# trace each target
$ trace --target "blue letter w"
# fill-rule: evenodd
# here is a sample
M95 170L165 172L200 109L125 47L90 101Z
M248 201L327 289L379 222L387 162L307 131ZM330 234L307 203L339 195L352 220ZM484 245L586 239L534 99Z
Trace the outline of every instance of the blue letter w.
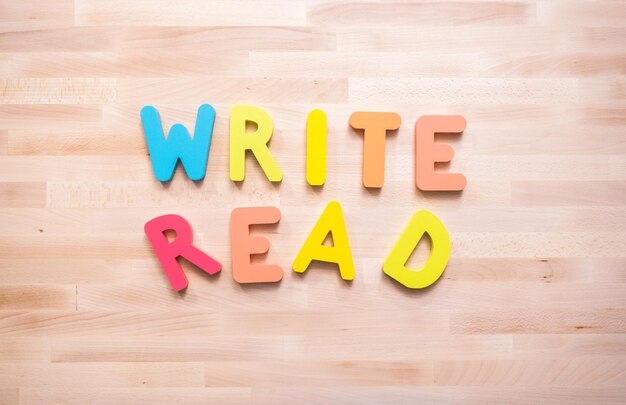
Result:
M215 118L215 110L210 104L203 104L198 109L193 139L191 139L187 130L184 125L176 123L170 129L167 139L165 138L158 111L154 106L144 106L141 111L141 118L155 176L159 181L168 181L172 178L178 159L180 159L188 177L192 180L200 180L204 178L205 174Z

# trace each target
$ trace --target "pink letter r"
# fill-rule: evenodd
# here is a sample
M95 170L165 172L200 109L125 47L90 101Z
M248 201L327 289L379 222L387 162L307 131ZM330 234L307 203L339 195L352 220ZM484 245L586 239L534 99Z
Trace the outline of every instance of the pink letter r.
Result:
M146 223L144 227L145 232L174 290L179 291L185 289L188 285L188 280L177 260L178 257L183 257L209 274L213 275L221 270L221 264L193 245L193 232L189 223L180 216L171 214L155 218ZM168 229L176 232L176 238L170 243L165 233Z

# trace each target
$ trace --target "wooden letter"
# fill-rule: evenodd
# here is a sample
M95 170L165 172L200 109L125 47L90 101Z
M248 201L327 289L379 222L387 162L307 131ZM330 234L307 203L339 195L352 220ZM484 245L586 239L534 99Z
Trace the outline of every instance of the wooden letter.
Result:
M351 116L349 122L354 129L364 129L363 158L363 183L364 187L382 188L384 181L385 155L385 144L386 132L389 130L395 130L399 128L401 122L401 118L398 114L391 112L354 112Z
M253 106L240 105L234 106L231 110L230 123L230 177L232 181L243 181L245 177L245 162L246 150L250 150L254 155L267 177L272 182L280 182L282 179L282 174L277 164L271 154L267 145L272 136L273 126L271 118L264 110ZM246 126L247 122L254 122L257 126L257 130L253 133L246 133Z
M415 213L385 260L383 264L383 271L388 275L405 286L414 289L427 287L435 282L442 274L447 264L450 255L451 245L449 235L445 227L439 219L429 211L423 210ZM421 239L426 232L432 240L431 253L426 263L421 269L415 270L406 268L406 263Z
M188 285L188 281L180 265L177 260L178 257L183 257L209 274L213 275L221 270L221 264L214 259L203 252L192 244L193 238L193 232L191 226L183 217L171 214L155 218L146 223L144 227L145 232L164 270L173 289L177 291L185 289ZM175 239L170 243L164 232L168 230L173 230L176 234Z
M313 186L320 186L324 184L326 177L326 140L327 136L326 117L325 113L320 110L312 110L307 117L307 141L306 174L307 182Z
M345 280L353 280L355 275L355 271L340 203L334 201L329 203L311 232L294 261L292 266L294 271L301 273L307 269L313 259L326 262L337 263L340 271L341 277ZM333 246L326 246L322 244L329 232L332 234Z
M154 173L157 179L162 182L169 181L172 177L179 158L189 178L194 181L203 179L205 176L215 117L215 110L210 104L203 104L198 109L193 139L191 139L187 130L182 124L175 124L171 127L167 138L165 138L158 111L155 107L149 106L143 107L140 114Z
M231 214L231 250L233 277L237 282L242 283L276 282L281 280L283 275L283 271L281 267L277 265L261 264L252 264L249 257L254 254L263 254L269 252L270 244L267 238L259 236L250 236L249 229L250 225L257 224L271 224L276 223L280 220L281 214L278 208L274 207L247 207L234 209Z
M415 177L416 185L420 190L429 191L456 191L463 190L466 185L466 179L462 174L454 173L435 173L434 166L436 162L451 162L455 151L449 145L443 144L435 144L434 139L436 133L462 133L466 126L466 120L461 116L422 116L416 121L415 128Z

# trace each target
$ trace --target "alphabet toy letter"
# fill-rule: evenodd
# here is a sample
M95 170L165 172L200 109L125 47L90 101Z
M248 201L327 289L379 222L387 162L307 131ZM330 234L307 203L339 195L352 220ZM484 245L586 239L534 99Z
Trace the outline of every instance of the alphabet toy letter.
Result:
M456 191L463 190L466 185L466 179L462 174L454 173L435 173L433 165L437 162L449 162L453 159L454 151L451 146L444 144L438 144L434 143L435 133L462 133L466 127L466 120L461 116L422 116L416 121L415 128L415 177L416 185L420 190L429 191Z
M317 260L327 262L337 263L340 271L341 277L345 280L353 280L355 275L355 271L342 212L340 204L335 201L329 203L311 232L294 261L292 267L294 271L301 273L305 271L313 260ZM330 231L333 242L333 246L327 246L323 245L324 240Z
M306 170L306 178L309 185L316 186L320 186L324 184L326 177L326 141L327 135L326 120L326 116L324 112L320 110L312 110L307 117Z
M272 182L280 182L282 179L282 174L276 162L272 156L267 145L272 136L273 126L271 118L264 110L253 106L240 105L234 106L231 110L230 123L230 177L232 181L243 181L245 177L245 162L246 150L251 150L267 177ZM257 130L253 133L246 133L246 126L247 122L252 122L257 124Z
M231 249L233 277L237 282L242 283L276 282L281 280L283 275L283 271L281 267L277 265L263 264L251 264L250 256L254 254L262 254L269 251L270 245L268 239L260 236L250 236L249 231L249 226L255 224L271 224L276 223L280 220L281 214L278 208L274 207L246 207L234 209L231 214Z
M399 128L401 122L401 118L398 114L391 112L356 112L351 115L349 122L354 129L364 129L363 158L363 186L368 187L379 188L383 186L384 180L385 156L385 144L386 132L389 130L395 130Z
M450 254L451 244L448 232L441 221L429 211L423 210L415 213L385 260L383 264L383 271L388 275L407 287L417 289L426 287L434 283L442 274L447 264ZM424 234L428 233L432 241L432 247L430 255L424 266L417 270L407 269L406 263Z
M193 139L191 139L187 130L182 124L174 124L170 129L167 139L165 137L157 108L150 106L143 107L140 114L155 176L160 182L168 181L172 178L178 160L180 159L188 177L192 180L201 180L205 176L215 117L215 110L210 104L203 104L198 109Z
M177 291L185 289L188 285L188 281L180 265L177 260L178 257L183 257L209 274L213 275L221 270L221 264L193 245L193 232L189 223L183 217L176 215L165 215L153 219L146 223L144 227L145 232L166 274L173 289ZM168 229L176 232L176 238L170 243L165 233Z

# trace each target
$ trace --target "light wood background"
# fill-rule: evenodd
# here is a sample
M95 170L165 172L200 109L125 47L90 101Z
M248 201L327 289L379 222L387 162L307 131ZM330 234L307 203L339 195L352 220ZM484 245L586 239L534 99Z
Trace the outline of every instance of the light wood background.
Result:
M124 0L0 1L0 404L268 403L626 403L626 2L550 0L371 2ZM169 186L160 184L153 176L139 118L139 109L148 103L158 107L166 128L179 121L192 128L199 103L212 103L218 112L206 180L193 184L180 169ZM443 278L430 288L412 292L382 274L381 263L414 211L429 208L446 224L453 242L452 258ZM243 286L233 281L230 266L229 213L235 206L276 205L284 215L278 227L259 228L273 243L267 261L282 264L286 276L279 284ZM464 173L469 184L463 193L421 193L413 186L413 124L423 114L462 114L469 124L462 137L440 137L457 151L449 170ZM143 233L143 223L166 212L184 215L195 228L197 244L225 264L220 276L210 277L186 265L190 288L182 295L172 292ZM237 186L228 178L228 117L233 104L259 105L270 113L276 126L270 148L284 173L282 185L271 185L250 158L246 182ZM302 276L290 271L290 264L325 205L334 199L342 203L357 270L356 280L346 284L334 268L312 268ZM386 185L377 193L361 186L362 136L348 127L349 114L358 110L396 111L404 121L399 131L387 138ZM328 179L323 189L313 189L305 182L305 118L313 107L325 110L329 123ZM423 243L413 262L423 261L428 248Z

